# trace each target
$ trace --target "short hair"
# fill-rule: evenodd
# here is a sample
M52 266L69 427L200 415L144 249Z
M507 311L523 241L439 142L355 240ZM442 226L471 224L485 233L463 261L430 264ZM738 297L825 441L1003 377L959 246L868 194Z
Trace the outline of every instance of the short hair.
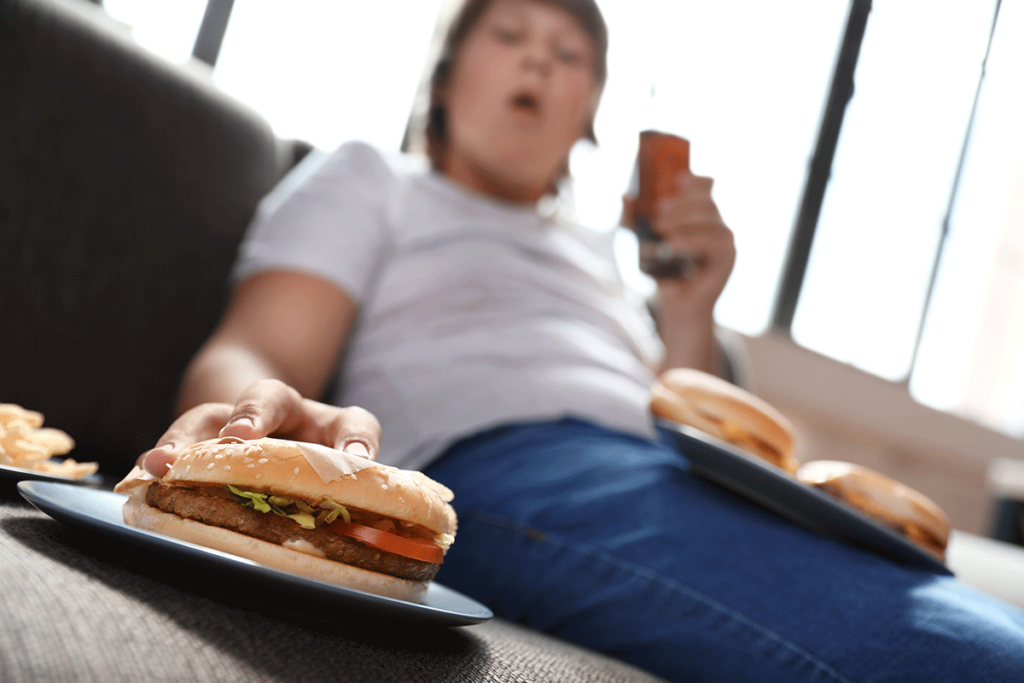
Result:
M495 0L466 0L451 23L430 80L429 101L425 125L426 152L433 168L440 169L448 148L448 124L447 109L442 96L450 82L458 53L469 34ZM599 91L603 88L607 75L608 32L604 19L594 0L536 0L563 10L574 18L591 40L594 51L593 67L596 85ZM592 119L587 125L585 137L591 141L596 142ZM564 168L559 180L568 176L568 168Z

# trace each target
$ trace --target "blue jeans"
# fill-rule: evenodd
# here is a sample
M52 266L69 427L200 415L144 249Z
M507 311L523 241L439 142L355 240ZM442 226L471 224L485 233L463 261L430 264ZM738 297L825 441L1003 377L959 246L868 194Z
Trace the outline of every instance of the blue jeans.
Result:
M490 606L496 614L621 659L674 681L1008 681L1024 682L1024 613L974 592L951 577L903 567L870 553L817 535L689 473L687 459L670 447L573 419L498 428L457 443L426 472L453 489L459 518L458 535L437 580Z

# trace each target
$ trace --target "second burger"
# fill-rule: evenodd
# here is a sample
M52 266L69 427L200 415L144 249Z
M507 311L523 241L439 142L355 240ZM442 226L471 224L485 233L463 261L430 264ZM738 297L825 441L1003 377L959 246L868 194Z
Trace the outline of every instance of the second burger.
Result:
M748 454L779 467L793 475L801 465L794 454L794 430L788 419L772 406L750 393L724 380L704 372L686 368L675 368L662 373L652 387L650 408L655 416L690 426L735 446Z

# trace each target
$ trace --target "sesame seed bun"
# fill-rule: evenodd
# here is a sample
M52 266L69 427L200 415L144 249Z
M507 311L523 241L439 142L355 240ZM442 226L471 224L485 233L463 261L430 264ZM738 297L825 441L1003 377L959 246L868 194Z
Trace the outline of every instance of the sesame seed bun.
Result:
M655 416L692 427L733 445L745 452L779 467L792 474L796 472L800 464L794 455L794 430L788 419L776 409L758 397L718 377L694 369L676 368L662 373L652 387L650 407Z

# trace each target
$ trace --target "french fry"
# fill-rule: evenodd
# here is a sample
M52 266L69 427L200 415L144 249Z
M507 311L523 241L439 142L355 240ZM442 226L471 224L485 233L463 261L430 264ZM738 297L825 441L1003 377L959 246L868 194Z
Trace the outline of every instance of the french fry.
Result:
M69 453L75 446L74 440L65 431L43 426L44 418L42 414L11 403L1 403L0 408L0 465L10 466L77 479L81 479L98 471L98 462L80 463L69 457L62 462L54 462L52 458Z

